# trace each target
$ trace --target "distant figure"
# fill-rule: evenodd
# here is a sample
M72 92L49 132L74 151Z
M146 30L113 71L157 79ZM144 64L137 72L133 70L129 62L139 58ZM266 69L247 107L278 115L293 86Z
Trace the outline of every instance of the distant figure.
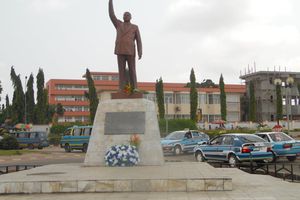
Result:
M117 55L119 74L119 89L120 91L124 90L125 85L129 83L133 89L137 88L136 68L135 55L136 55L135 42L136 40L138 54L138 58L141 59L142 57L142 43L140 34L139 29L137 25L131 24L131 15L129 12L125 12L123 16L124 23L116 18L114 11L113 5L113 1L109 0L109 15L111 20L117 31L117 35L115 45L115 54ZM126 63L128 64L129 76L129 81L126 75Z
M186 132L184 137L188 139L192 138L192 135L190 131L189 131L187 132Z

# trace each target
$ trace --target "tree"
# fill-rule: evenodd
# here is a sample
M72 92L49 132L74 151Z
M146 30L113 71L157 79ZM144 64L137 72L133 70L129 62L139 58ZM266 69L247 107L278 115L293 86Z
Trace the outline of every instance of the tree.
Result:
M219 80L220 98L221 110L221 119L225 121L226 121L227 115L227 110L226 99L225 86L224 81L222 73Z
M196 123L197 119L197 115L198 99L198 92L196 86L196 80L195 75L193 67L190 74L190 105L190 116L191 120L195 121Z
M56 106L56 114L59 116L63 116L65 111L61 103L58 103Z
M164 100L164 96L163 81L161 76L159 80L156 80L156 94L157 104L158 108L159 116L160 119L164 119L165 117L165 113Z
M8 95L6 95L6 99L4 100L6 100L5 107L5 118L7 119L11 118L11 107Z
M1 100L1 94L3 90L2 85L0 80L0 102Z
M22 83L20 77L20 75L16 75L14 68L15 67L11 67L11 72L10 74L14 89L12 105L12 120L16 123L24 122L25 104L24 106L25 98L22 85Z
M35 123L40 124L45 124L47 120L46 118L47 114L47 101L45 93L44 84L44 73L42 69L40 68L36 77L37 81L37 103L35 107Z
M281 84L277 84L276 87L276 118L278 122L283 118L283 114L281 113L283 113L282 109L283 111L282 104L282 99L281 88Z
M98 95L97 97L96 89L94 83L94 81L91 76L89 69L86 69L86 78L88 85L88 89L89 87L88 93L86 93L86 97L89 99L90 107L90 122L93 122L96 114L97 109L99 102Z
M249 93L250 97L249 104L249 120L253 122L257 121L256 120L256 104L255 97L254 84L251 80L250 83L249 88L250 86Z
M31 74L29 78L27 83L26 98L26 108L27 122L33 123L34 119L35 109L34 110L35 106L34 90L33 86L34 82L34 78L32 74Z

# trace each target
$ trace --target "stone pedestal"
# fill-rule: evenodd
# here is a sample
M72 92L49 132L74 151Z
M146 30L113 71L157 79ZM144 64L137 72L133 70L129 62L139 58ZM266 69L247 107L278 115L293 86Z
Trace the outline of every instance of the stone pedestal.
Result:
M133 134L138 134L141 139L141 143L139 147L140 165L163 165L164 163L162 148L160 142L160 135L158 123L154 102L144 99L116 99L105 101L99 103L88 148L84 163L85 166L104 166L105 162L104 157L107 151L111 146L121 144L129 144L130 136Z

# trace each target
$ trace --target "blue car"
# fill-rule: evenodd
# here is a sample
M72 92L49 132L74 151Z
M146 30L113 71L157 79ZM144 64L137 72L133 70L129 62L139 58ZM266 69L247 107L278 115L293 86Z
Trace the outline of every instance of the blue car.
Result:
M203 162L206 160L211 160L224 161L229 163L231 167L235 167L239 162L249 161L268 162L272 161L274 156L272 152L271 144L263 139L255 135L251 134L241 134L243 133L238 134L226 134L218 136L214 138L206 145L199 145L194 149L194 153L195 157L198 162Z
M182 131L176 131L171 133L167 136L161 140L161 143L163 150L164 153L172 153L176 155L178 155L184 152L193 152L193 149L199 144L207 143L209 140L209 136L204 133L200 132L196 130L184 130Z
M292 162L296 160L300 155L300 141L297 141L286 134L282 132L267 132L265 133L257 133L258 136L268 141L272 144L272 148L274 153L276 157L274 158L285 157L290 161Z

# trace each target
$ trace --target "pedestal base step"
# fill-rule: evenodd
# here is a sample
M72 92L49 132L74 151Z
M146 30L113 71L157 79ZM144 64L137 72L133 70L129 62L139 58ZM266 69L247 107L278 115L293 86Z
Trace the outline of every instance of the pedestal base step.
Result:
M26 171L18 172L1 176L0 185L0 194L16 194L21 193L25 194L40 193L54 193L99 192L184 192L207 191L227 191L232 190L232 178L221 176L218 170L205 163L168 163L163 166L145 166L125 168L99 167L83 167L77 164L55 165L46 166Z

